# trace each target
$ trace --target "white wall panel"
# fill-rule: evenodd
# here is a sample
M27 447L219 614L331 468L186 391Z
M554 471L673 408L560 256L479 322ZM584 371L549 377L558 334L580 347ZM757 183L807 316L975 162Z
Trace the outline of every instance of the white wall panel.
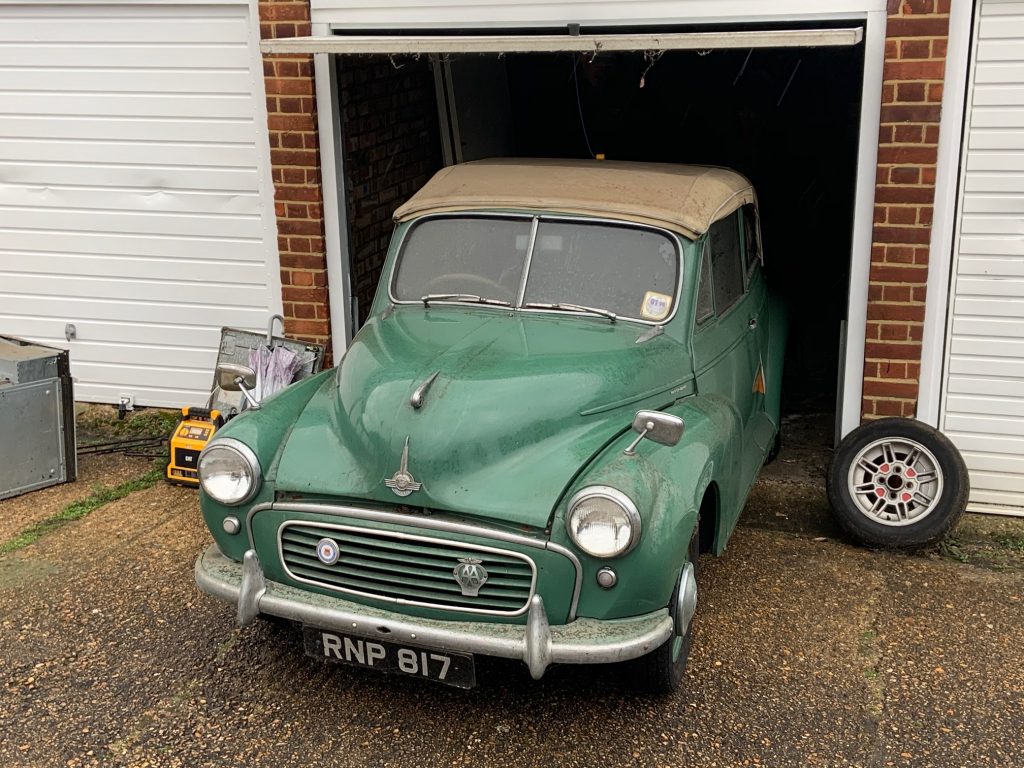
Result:
M78 399L116 403L121 394L133 394L137 403L168 406L203 403L209 393L221 325L264 329L269 315L280 310L281 302L269 170L261 60L256 49L249 2L101 3L70 0L64 3L0 3L0 331L70 348ZM64 341L65 323L77 326L77 340Z
M956 238L944 392L940 425L962 452L971 472L972 506L982 510L1024 514L1024 2L980 1L974 64L971 70L964 139L963 170Z

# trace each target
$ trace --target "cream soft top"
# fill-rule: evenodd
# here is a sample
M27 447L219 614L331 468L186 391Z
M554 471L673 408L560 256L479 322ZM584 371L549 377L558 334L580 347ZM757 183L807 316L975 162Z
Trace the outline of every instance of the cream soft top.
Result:
M463 163L443 169L394 213L394 219L400 222L431 213L489 209L523 209L531 211L549 211L615 218L672 229L692 239L701 235L715 222L755 199L750 182L739 173L723 168L662 163L584 160L498 158Z

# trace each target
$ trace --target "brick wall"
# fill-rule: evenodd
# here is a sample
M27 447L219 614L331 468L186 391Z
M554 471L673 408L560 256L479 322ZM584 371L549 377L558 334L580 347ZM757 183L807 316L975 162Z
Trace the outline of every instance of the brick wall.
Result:
M351 272L352 292L358 302L360 324L367 317L376 289L393 228L392 217L393 211L423 185L442 164L434 83L428 59L404 57L395 61L385 56L350 57L343 57L339 65L339 95L342 111L348 214L350 223Z
M913 416L916 411L935 182L939 125L949 18L950 0L890 0L886 42L866 340L862 412L865 419L891 415Z
M308 55L266 55L263 60L273 181L285 325L288 335L325 344L330 355L330 329L324 233L322 190L319 169L319 146L312 57ZM259 0L260 30L262 39L310 35L309 0Z

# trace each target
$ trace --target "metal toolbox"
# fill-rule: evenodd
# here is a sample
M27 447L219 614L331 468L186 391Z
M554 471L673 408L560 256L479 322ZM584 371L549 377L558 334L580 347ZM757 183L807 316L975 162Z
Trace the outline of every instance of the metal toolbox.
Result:
M69 355L67 351L35 344L14 337L0 336L0 500L33 490L74 480L77 474L73 388L69 368Z

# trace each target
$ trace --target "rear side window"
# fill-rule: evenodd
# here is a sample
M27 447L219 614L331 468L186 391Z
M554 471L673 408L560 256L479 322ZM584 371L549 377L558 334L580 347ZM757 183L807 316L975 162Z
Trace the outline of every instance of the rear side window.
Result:
M738 211L728 217L713 224L709 231L709 240L711 252L711 265L713 277L715 310L719 316L725 313L744 293L744 268L741 262Z
M742 213L744 232L745 260L748 273L753 269L754 265L760 261L760 242L756 209L752 204L745 204L742 209Z
M698 326L714 316L714 303L711 276L711 261L708 247L705 242L700 268L695 321Z

